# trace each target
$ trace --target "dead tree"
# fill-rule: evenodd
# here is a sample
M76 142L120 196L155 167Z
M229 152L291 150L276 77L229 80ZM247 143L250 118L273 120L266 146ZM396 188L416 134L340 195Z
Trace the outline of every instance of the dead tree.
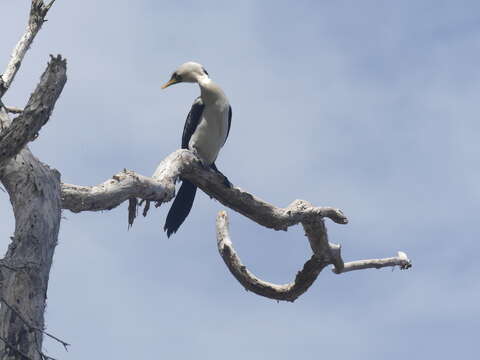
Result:
M255 277L242 263L234 249L229 235L227 214L223 211L217 216L217 243L220 254L234 277L248 290L271 299L293 301L307 290L326 266L333 265L333 272L337 274L353 270L398 266L404 270L412 265L404 252L390 258L356 261L344 263L341 257L340 246L329 243L324 218L328 218L339 224L347 224L347 218L340 210L329 207L316 207L306 201L296 199L287 208L278 208L239 188L225 188L222 176L204 168L194 154L187 150L175 151L161 162L150 178L129 170L123 170L101 184L94 186L81 186L61 183L61 174L36 158L27 147L28 142L35 140L41 128L48 120L66 82L66 60L59 55L51 58L35 90L23 109L8 107L1 102L2 97L9 89L28 49L41 27L54 0L46 4L41 0L33 0L26 31L14 49L9 63L0 78L0 179L9 195L15 218L15 231L4 258L0 262L0 359L48 359L41 351L43 335L52 337L67 347L67 343L46 332L44 328L44 310L50 270L58 235L62 208L73 212L109 210L129 200L129 225L133 224L139 206L143 204L143 215L146 216L152 203L157 206L172 199L175 194L175 184L180 176L189 180L218 201L263 226L276 230L284 230L301 223L313 252L291 284L275 285ZM12 120L10 114L18 114Z

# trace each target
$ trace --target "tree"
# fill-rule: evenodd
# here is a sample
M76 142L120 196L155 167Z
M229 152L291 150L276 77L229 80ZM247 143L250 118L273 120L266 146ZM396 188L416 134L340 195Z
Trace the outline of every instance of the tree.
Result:
M51 58L35 90L23 109L9 108L1 100L10 87L28 49L44 22L47 14L54 1L32 0L32 4L27 29L13 51L11 59L0 79L0 178L10 197L15 217L15 232L5 256L0 262L0 359L32 359L49 358L41 352L43 335L51 336L67 347L67 343L44 330L44 310L51 264L57 242L62 208L75 212L110 210L129 200L129 225L133 224L139 207L143 205L143 215L146 216L152 203L157 206L172 199L175 193L175 184L180 176L189 180L223 204L263 226L276 230L287 230L291 225L302 224L313 253L291 283L283 285L272 284L255 277L242 263L234 249L229 235L227 214L223 211L217 216L217 242L219 251L228 268L240 283L248 290L271 299L293 301L310 287L324 268L331 264L336 274L354 270L395 266L405 269L411 266L409 259L401 252L390 258L356 261L344 263L341 257L340 246L329 243L324 218L328 218L339 224L347 224L347 218L340 210L328 207L316 207L304 200L296 200L286 208L278 208L238 188L225 188L221 176L204 168L192 152L185 150L175 151L161 162L150 178L129 170L123 170L103 183L95 186L81 186L62 183L60 173L37 159L26 145L36 139L41 128L48 120L66 82L66 60L59 55ZM9 114L18 114L13 120Z

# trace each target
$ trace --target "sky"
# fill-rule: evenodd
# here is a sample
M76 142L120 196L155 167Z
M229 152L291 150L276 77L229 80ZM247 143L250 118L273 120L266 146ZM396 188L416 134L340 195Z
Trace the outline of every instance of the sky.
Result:
M30 148L39 159L60 171L64 182L85 185L99 184L126 167L148 176L165 156L179 148L185 116L199 91L193 83L159 89L179 64L192 60L202 63L213 79L225 90L233 109L232 129L216 164L234 184L282 208L297 198L342 209L351 222L342 226L326 220L331 242L342 244L344 261L393 256L401 249L413 262L412 270L365 270L336 275L326 268L313 286L294 303L278 303L245 291L224 265L216 249L215 216L224 207L199 191L192 212L178 233L168 240L162 229L169 204L153 210L128 230L126 205L105 212L74 214L65 210L50 278L46 316L47 330L72 344L68 351L46 338L44 348L50 356L67 360L91 358L133 359L279 359L435 359L468 358L478 351L480 287L477 261L479 230L475 220L480 196L478 96L480 89L480 3L473 1L234 1L197 1L57 0L4 100L7 105L23 107L38 81L51 54L62 54L68 61L68 81L51 117ZM245 265L262 279L280 284L290 282L312 253L299 225L283 233L265 229L228 209L232 240ZM25 29L30 1L0 0L3 30L0 35L0 70L6 66L11 51ZM4 215L0 221L0 247L5 251L15 224L7 194L0 192L0 202Z

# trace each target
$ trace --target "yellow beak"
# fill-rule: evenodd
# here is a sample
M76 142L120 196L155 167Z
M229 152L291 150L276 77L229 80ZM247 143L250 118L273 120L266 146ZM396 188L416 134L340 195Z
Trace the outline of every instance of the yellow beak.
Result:
M160 88L164 89L170 86L179 82L180 81L178 81L173 78L171 79Z

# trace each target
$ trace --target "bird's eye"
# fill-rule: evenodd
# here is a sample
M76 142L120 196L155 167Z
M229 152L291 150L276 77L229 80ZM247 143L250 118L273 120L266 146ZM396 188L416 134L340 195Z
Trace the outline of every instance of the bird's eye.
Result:
M178 74L177 73L173 73L172 78L176 80L177 81L182 81L182 77Z
M203 72L207 75L209 75L205 68L202 67Z

